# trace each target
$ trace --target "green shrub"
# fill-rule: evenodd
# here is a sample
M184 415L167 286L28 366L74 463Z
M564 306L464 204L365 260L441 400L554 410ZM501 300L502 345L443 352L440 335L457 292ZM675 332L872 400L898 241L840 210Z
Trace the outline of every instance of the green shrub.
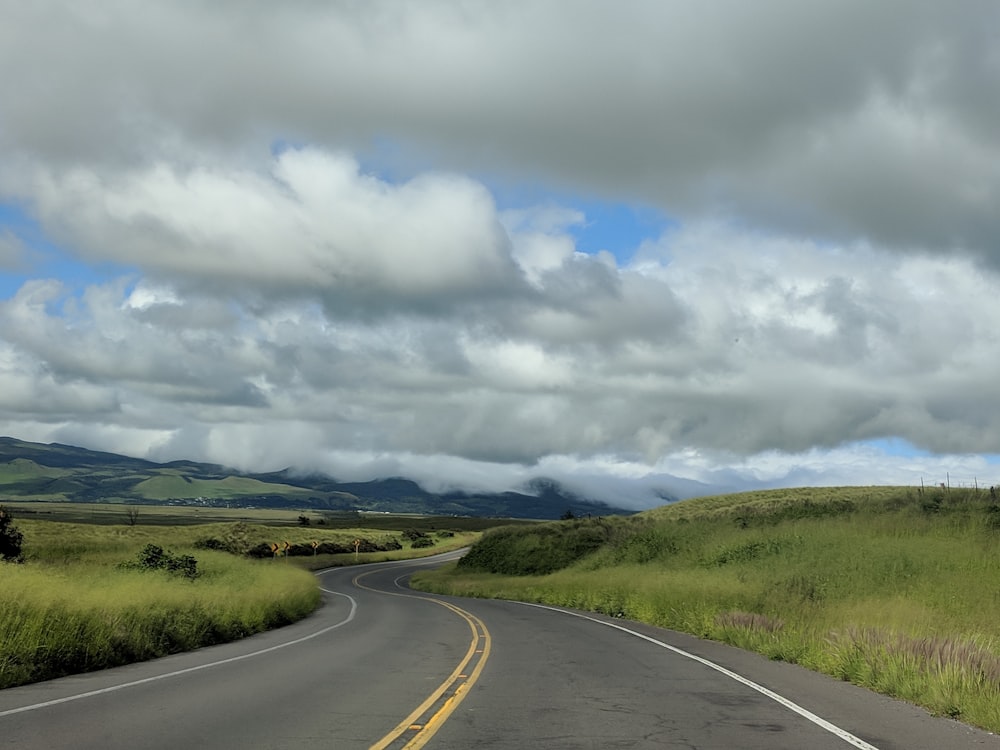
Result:
M0 560L11 562L23 562L22 552L23 534L17 527L12 525L12 517L7 509L0 505Z
M165 570L170 573L192 580L198 577L197 561L192 555L176 555L155 544L147 544L137 555L137 559L133 562L122 563L121 567L150 571L155 570Z
M226 551L226 545L220 540L214 537L209 537L196 540L192 545L197 549L206 549L220 551Z
M542 575L565 568L604 545L610 537L610 527L601 520L575 519L534 525L502 527L486 532L458 563L459 567L486 572L510 575Z
M322 542L314 549L311 543L307 542L291 544L287 550L281 550L280 555L294 557L320 555L347 554L356 552L353 543L326 540ZM362 538L357 551L362 553L381 552L399 550L403 548L401 543L397 539L389 538L378 542ZM270 543L261 542L250 547L245 554L249 557L259 559L265 559L274 557Z

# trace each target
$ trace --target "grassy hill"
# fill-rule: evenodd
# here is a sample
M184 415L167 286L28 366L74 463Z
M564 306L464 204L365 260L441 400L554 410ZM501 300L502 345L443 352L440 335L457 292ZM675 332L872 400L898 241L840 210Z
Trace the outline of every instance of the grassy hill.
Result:
M645 622L728 643L833 675L994 731L1000 731L1000 503L992 490L867 487L766 491L687 500L627 518L582 519L489 531L455 567L419 575L412 585L436 592L534 601L585 609Z
M557 518L570 509L575 515L621 513L628 512L567 494L553 482L541 481L528 492L480 493L430 493L409 479L394 477L364 482L344 483L326 475L301 473L290 469L268 473L245 473L214 464L178 461L163 464L61 444L38 444L0 436L0 502L31 501L55 501L85 503L182 504L218 507L245 507L373 511L414 514L488 516L519 518Z

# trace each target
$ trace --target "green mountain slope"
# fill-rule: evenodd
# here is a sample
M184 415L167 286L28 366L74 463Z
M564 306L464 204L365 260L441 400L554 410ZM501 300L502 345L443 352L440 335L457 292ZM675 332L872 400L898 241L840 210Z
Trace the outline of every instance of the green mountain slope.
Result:
M180 460L163 464L74 446L26 442L9 437L0 437L0 500L27 500L85 502L155 503L358 510L445 515L498 516L520 518L558 518L568 510L576 516L622 514L628 511L575 497L551 482L541 481L528 493L512 492L485 494L456 492L437 494L428 492L411 480L396 477L363 482L341 483L326 475L301 473L290 470L259 474L245 473L214 464Z

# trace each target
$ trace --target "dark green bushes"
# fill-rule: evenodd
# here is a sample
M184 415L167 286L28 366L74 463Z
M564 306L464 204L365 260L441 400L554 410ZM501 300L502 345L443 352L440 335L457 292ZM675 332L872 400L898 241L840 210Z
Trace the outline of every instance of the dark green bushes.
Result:
M220 551L229 551L225 543L217 538L213 537L200 539L195 541L193 546L198 549L206 549Z
M503 527L487 532L457 564L462 568L509 575L543 575L566 567L603 546L610 537L611 527L602 520L576 519L576 520L515 527Z
M0 560L10 562L19 562L23 561L22 552L23 534L16 526L12 525L12 517L5 507L0 506Z
M413 549L428 548L435 545L435 541L428 533L412 528L408 528L401 533L403 537L410 541L410 547Z
M137 560L123 563L122 567L148 571L153 570L165 570L170 573L179 575L190 580L197 578L200 574L197 568L197 561L192 555L175 555L168 550L153 544L147 544L137 555Z
M287 550L281 549L280 554L290 557L319 555L355 553L355 548L353 544L330 541L323 541L315 548L309 543L301 543L291 544ZM357 551L362 553L390 551L402 549L402 545L398 540L390 539L378 543L367 539L361 539ZM247 550L246 555L252 558L272 558L274 554L269 543L260 543Z

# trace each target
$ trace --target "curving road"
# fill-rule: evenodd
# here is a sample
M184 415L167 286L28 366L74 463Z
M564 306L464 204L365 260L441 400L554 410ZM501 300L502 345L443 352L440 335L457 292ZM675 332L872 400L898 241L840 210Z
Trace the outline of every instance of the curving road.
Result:
M238 642L131 666L0 691L0 747L122 750L200 748L252 750L270 748L319 749L427 747L432 748L706 748L931 750L1000 747L997 737L829 678L717 644L634 623L519 603L429 596L406 590L405 579L414 569L442 558L329 570L319 574L326 602L316 614L295 625Z

